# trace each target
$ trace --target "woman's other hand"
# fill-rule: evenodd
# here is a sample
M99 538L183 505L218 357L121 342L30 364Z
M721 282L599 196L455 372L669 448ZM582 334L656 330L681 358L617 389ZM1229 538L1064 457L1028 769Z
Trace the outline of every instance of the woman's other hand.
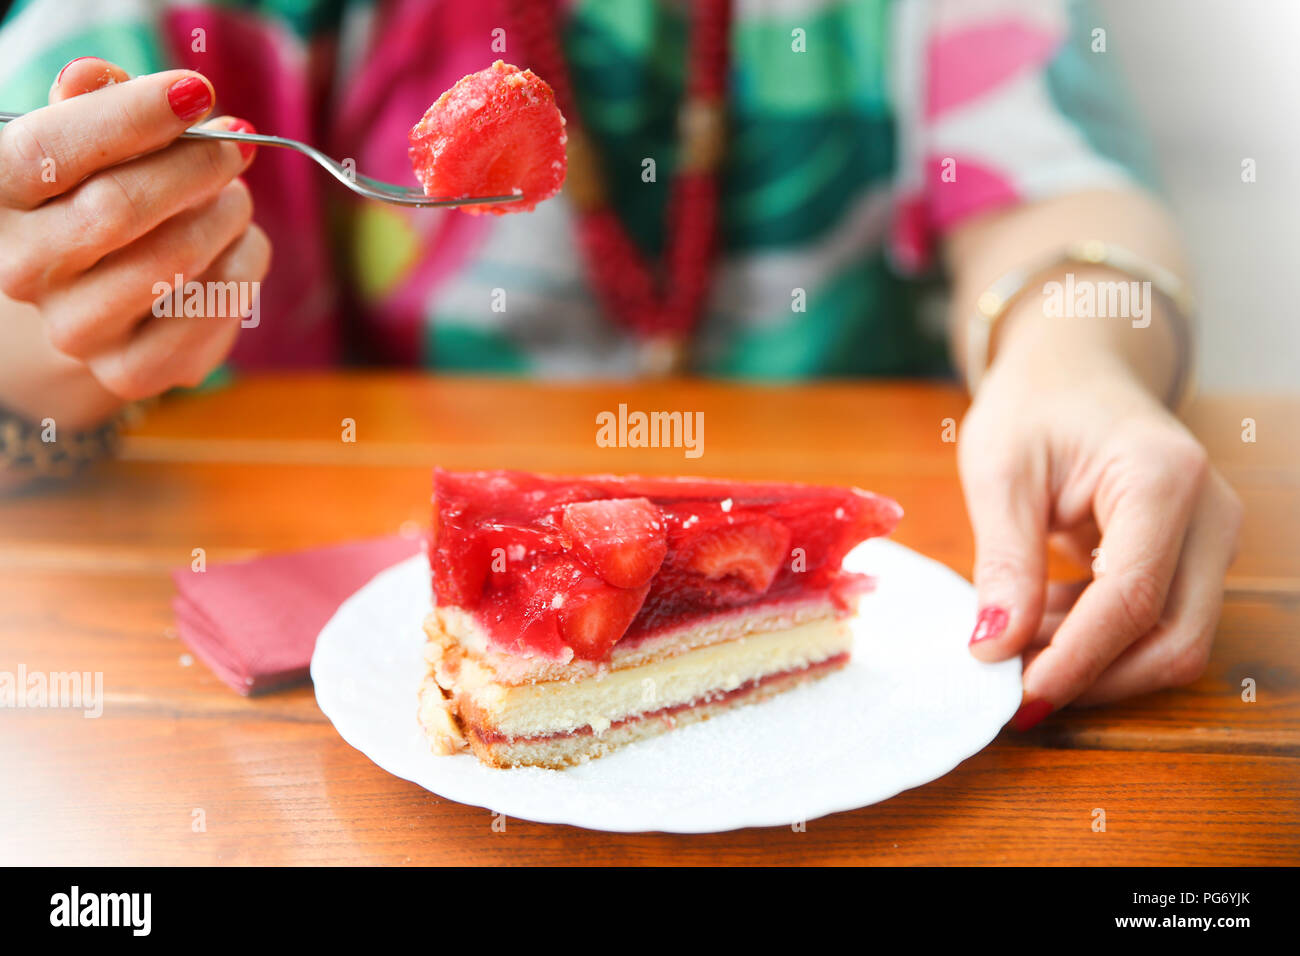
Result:
M970 652L989 662L1025 652L1024 701L1015 722L1022 730L1067 703L1098 704L1196 680L1206 667L1220 610L1226 571L1235 555L1243 508L1195 438L1112 355L1080 349L1068 362L1045 363L1042 351L1026 339L1012 342L988 376L962 426L959 442L960 471L976 539L975 581L980 610ZM1093 575L1079 585L1047 583L1046 552L1049 541Z
M993 360L982 379L957 439L959 467L976 543L975 581L980 609L969 650L986 662L1024 654L1024 699L1012 725L1025 729L1066 704L1098 704L1194 681L1209 661L1228 567L1235 556L1243 506L1202 447L1163 402L1178 378L1177 315L1147 292L1143 321L1124 316L1048 315L1044 295L1031 287L999 323ZM955 275L954 350L965 356L965 323L979 294L1000 275L1081 238L1101 237L1182 275L1187 271L1175 228L1161 206L1144 193L1094 190L1012 208L966 223L951 236L947 251ZM1050 544L1073 559L1088 576L1076 583L1047 583L1047 553ZM1070 267L1076 284L1131 281L1124 272Z

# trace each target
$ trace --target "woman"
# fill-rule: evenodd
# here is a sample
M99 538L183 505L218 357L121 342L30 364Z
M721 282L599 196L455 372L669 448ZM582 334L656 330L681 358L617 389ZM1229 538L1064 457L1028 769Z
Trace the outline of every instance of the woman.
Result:
M940 366L939 340L915 320L915 275L939 252L953 290L948 344L975 395L959 437L959 464L977 542L978 619L970 651L985 661L1026 654L1022 729L1063 705L1100 703L1197 678L1206 663L1240 521L1240 503L1172 412L1189 376L1184 261L1169 218L1147 190L1141 151L1107 78L1106 34L1084 6L1038 0L818 3L622 0L447 2L228 3L164 8L142 20L136 4L32 1L12 13L0 37L0 107L33 111L0 134L0 396L13 423L53 418L65 429L94 428L125 401L200 382L220 366L306 366L360 360L543 375L644 374L684 367L701 374L775 377L929 373ZM311 141L374 177L411 183L404 133L442 88L499 58L531 67L552 84L571 125L567 193L526 216L479 217L359 203L293 154L251 156L235 145L176 139L199 121ZM154 316L155 283L178 276L210 282L265 282L257 327L241 329L240 317ZM1096 573L1087 589L1046 586L1048 539Z

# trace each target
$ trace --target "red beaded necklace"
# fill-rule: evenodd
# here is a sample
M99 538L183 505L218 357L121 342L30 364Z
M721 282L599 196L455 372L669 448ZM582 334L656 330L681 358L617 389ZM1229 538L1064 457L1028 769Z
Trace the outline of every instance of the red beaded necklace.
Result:
M535 72L551 85L567 122L569 171L565 188L577 212L577 236L590 281L606 315L637 336L642 344L642 368L649 374L672 374L685 369L687 344L702 315L716 251L719 189L716 173L722 158L729 52L730 0L694 0L689 4L691 23L686 91L678 115L680 158L669 187L666 245L657 269L637 248L608 202L597 157L579 116L560 39L561 14L558 0L510 0L511 14Z

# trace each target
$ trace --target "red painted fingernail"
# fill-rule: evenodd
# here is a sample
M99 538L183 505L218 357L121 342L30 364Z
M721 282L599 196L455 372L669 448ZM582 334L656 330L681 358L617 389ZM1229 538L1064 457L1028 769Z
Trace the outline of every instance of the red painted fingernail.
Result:
M255 127L250 123L243 119L234 119L229 126L230 131L249 133L256 133ZM237 144L244 159L249 159L256 151L256 144L251 143L239 142Z
M82 56L70 60L60 71L55 82L57 86L60 83L66 70L74 64L81 61L95 58L90 56Z
M1045 699L1026 698L1012 719L1011 724L1015 730L1022 732L1030 730L1053 712L1053 705Z
M205 114L212 107L212 94L208 84L196 77L186 77L173 84L167 91L167 99L174 113L182 120L191 121Z
M998 606L993 605L981 609L969 642L971 644L999 637L1005 630L1009 616L1006 610Z

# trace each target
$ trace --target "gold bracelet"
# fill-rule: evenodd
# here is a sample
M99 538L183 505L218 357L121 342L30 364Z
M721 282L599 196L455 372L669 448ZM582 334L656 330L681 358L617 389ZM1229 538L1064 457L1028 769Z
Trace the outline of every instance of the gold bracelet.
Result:
M968 321L965 374L969 393L974 395L991 359L992 340L999 322L1028 289L1032 278L1064 265L1075 264L1106 267L1148 284L1171 304L1171 325L1176 342L1178 366L1165 403L1174 410L1182 409L1195 391L1191 317L1194 313L1194 301L1189 289L1174 273L1124 248L1099 239L1088 239L1069 244L1064 250L1030 265L1009 271L987 288L978 298L976 308Z

